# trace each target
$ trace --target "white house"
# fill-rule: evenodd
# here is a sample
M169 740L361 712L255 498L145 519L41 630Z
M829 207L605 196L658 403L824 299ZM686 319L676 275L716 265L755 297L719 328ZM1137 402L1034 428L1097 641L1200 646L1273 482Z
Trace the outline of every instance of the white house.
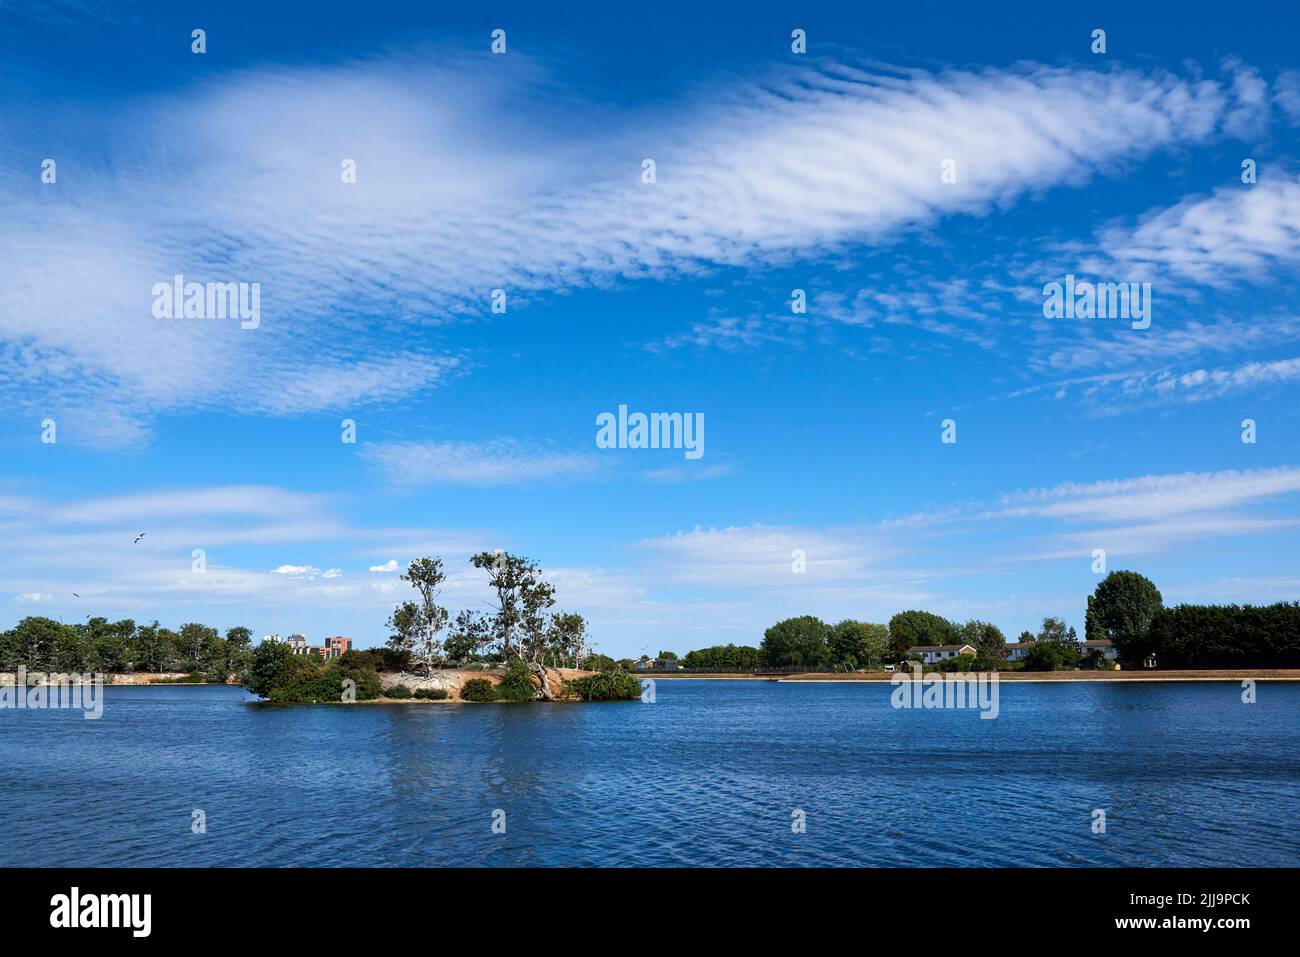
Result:
M1006 653L1006 659L1010 661L1019 661L1023 660L1031 649L1037 645L1037 641L1032 639L1026 641L1007 643L1005 647Z
M934 664L945 659L954 658L964 654L973 656L977 654L977 650L969 644L960 645L955 644L927 646L913 646L906 651L909 659L916 658L927 664Z
M1101 639L1097 640L1090 640L1082 642L1080 646L1083 654L1088 657L1096 649L1102 653L1106 660L1113 661L1117 660L1118 654L1112 642L1108 639Z

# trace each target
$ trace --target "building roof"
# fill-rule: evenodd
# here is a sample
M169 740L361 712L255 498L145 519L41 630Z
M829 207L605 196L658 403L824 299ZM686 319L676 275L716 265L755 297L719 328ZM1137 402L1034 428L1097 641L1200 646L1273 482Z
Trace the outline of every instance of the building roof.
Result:
M1036 646L1038 642L1035 640L1030 640L1028 641L1009 643L1005 645L1006 649L1014 649L1031 648Z
M1108 639L1098 639L1096 640L1087 640L1081 643L1081 647L1086 648L1104 648L1113 647L1113 642Z
M970 648L972 651L977 650L968 644L947 644L943 645L919 646L913 646L907 649L908 653L916 652L959 651L963 649Z

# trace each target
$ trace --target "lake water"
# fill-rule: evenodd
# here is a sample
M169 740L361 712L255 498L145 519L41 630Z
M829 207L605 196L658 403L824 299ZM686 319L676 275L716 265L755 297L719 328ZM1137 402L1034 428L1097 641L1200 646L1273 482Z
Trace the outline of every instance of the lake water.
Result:
M231 687L108 687L102 720L85 721L78 712L0 710L0 863L15 865L874 865L879 866L1046 865L1296 865L1300 843L1300 683L1259 683L1258 704L1244 705L1235 683L1153 684L1002 684L1000 717L982 721L976 711L894 710L888 685L660 680L655 703L270 707ZM1106 813L1106 834L1092 833L1094 808ZM206 815L206 834L191 833L194 810ZM795 808L806 814L806 833L791 831ZM491 831L495 810L504 811L506 834Z

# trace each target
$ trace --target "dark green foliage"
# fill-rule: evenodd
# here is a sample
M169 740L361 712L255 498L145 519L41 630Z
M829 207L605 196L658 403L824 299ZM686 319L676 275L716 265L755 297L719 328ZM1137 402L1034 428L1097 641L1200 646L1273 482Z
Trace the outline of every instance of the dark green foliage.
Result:
M1122 660L1139 662L1151 653L1149 634L1155 614L1163 607L1162 598L1155 585L1145 577L1133 571L1116 571L1109 574L1098 586L1094 594L1093 610L1097 621L1115 646Z
M1005 636L997 626L980 620L972 620L961 626L957 643L970 645L977 650L976 658L977 668L997 668L1007 657Z
M375 670L386 673L407 671L411 669L411 652L407 650L397 650L386 647L379 647L365 650L364 654L371 656Z
M620 667L617 661L606 655L595 653L588 656L583 663L585 668L595 671L616 670Z
M254 650L251 662L244 676L244 683L250 692L261 697L269 697L272 689L286 683L292 661L296 657L288 646L279 642L264 641Z
M398 699L409 699L413 697L411 689L402 683L382 690L382 695L387 698Z
M1023 670L1028 671L1053 671L1064 670L1075 667L1079 662L1078 652L1062 641L1042 641L1027 652L1023 661Z
M42 617L29 617L18 622L13 629L0 633L0 670L15 670L21 665L32 671L128 673L187 672L201 673L210 681L223 681L230 675L245 670L251 658L247 645L248 629L232 628L223 639L215 629L192 623L175 632L160 627L157 622L139 626L130 618L114 622L102 617L89 618L84 623L66 624Z
M958 643L959 626L938 615L920 610L909 610L894 615L889 622L890 648L891 657L902 659L910 647Z
M1230 668L1253 667L1300 668L1300 603L1278 603L1270 606L1215 606L1183 605L1161 609L1154 615L1146 646L1161 668Z
M339 702L349 681L355 684L355 700L372 700L380 695L381 684L370 660L360 655L344 655L327 663L312 655L295 655L284 643L264 641L253 651L251 664L244 674L244 684L253 693L277 703Z
M488 702L496 700L495 690L491 682L483 678L475 678L465 681L461 687L459 696L461 700L471 702Z
M715 646L691 651L685 655L681 662L685 668L695 670L753 670L758 668L762 662L760 649L750 646L740 646L729 644ZM595 670L612 670L611 668L598 666L593 659L588 665Z
M449 694L447 690L438 688L439 689L418 688L413 693L414 697L418 699L437 700L445 700L449 698Z
M942 659L933 666L933 670L940 672L968 672L975 669L977 659L975 655L963 654L952 658Z
M818 618L806 615L781 621L766 630L761 646L762 665L772 667L785 667L792 666L812 669L827 666L830 655L829 650L830 626Z
M845 619L832 627L828 643L828 661L833 667L851 670L878 666L884 662L889 650L889 634L887 626Z
M532 680L532 675L526 663L520 659L514 658L510 662L504 675L495 690L497 700L512 702L533 701L537 696L537 692Z
M634 676L622 671L605 671L566 682L565 691L586 701L610 701L639 699L642 692L640 681Z

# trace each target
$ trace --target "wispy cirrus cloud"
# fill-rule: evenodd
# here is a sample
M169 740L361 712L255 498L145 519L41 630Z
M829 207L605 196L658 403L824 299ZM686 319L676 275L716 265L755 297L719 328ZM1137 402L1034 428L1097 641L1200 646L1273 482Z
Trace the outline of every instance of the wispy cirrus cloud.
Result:
M563 289L643 278L666 278L826 255L855 242L882 241L954 214L983 215L1047 186L1083 183L1163 147L1204 140L1262 109L1232 77L1220 82L1129 70L1106 72L1030 65L1000 70L924 72L825 66L714 88L709 98L612 116L602 108L586 129L565 112L577 102L521 56L485 75L472 62L396 56L331 67L244 71L178 94L107 106L85 120L78 178L51 188L7 178L2 197L12 227L0 237L0 274L15 307L0 314L0 391L27 399L35 375L46 385L43 402L83 408L112 395L136 415L221 407L279 415L405 398L444 381L462 360L438 345L438 327L486 314L491 289L508 289L513 306ZM157 320L149 312L151 285L181 272L190 279L261 282L263 321L255 331L218 321ZM656 184L639 183L640 160L649 151L659 164ZM148 428L106 430L105 441L143 441ZM358 182L343 185L338 167L345 157L357 161ZM940 182L940 163L957 162L957 183ZM404 331L400 351L376 333Z
M415 486L441 484L495 485L557 480L590 478L599 472L600 462L593 453L571 452L556 452L517 440L504 438L478 442L447 442L427 441L369 443L361 446L360 455L383 481L395 485Z
M1080 261L1080 270L1102 275L1116 275L1123 270L1126 278L1181 280L1222 288L1245 279L1255 282L1293 272L1300 263L1300 183L1292 172L1266 170L1258 183L1223 186L1208 195L1191 196L1171 206L1150 211L1132 225L1116 224L1102 231L1097 240L1097 250Z

